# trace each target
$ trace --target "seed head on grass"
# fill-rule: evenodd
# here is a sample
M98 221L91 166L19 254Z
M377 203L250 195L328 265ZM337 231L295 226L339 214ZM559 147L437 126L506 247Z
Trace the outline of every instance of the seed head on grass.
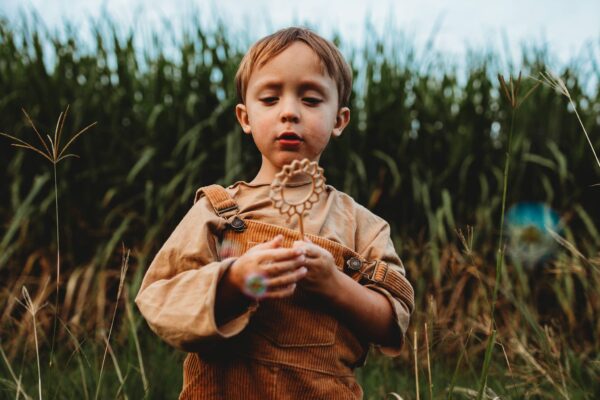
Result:
M46 135L47 142L38 130L27 112L23 108L22 110L25 116L35 133L41 145L37 147L26 141L6 133L0 132L0 136L5 136L13 141L12 146L28 149L40 155L49 161L53 165L56 229L57 250L56 267L57 274L56 281L56 290L55 313L54 324L51 347L50 364L52 364L59 308L60 266L60 239L58 198L57 169L57 164L64 159L70 157L78 157L77 155L67 152L70 146L83 134L96 124L96 122L92 123L73 135L69 141L61 148L61 143L62 133L64 125L69 109L68 105L64 112L61 112L58 118L53 137Z
M514 110L518 108L533 92L539 85L539 83L535 85L521 98L519 98L519 94L521 87L521 80L522 76L520 71L516 81L510 75L508 84L502 74L498 74L498 79L502 90L509 103L510 107Z
M564 81L557 75L549 71L539 73L541 78L537 78L531 77L539 83L543 84L553 89L568 99L576 115L580 125L585 135L596 161L598 166L600 167L600 161L585 127L578 113L577 108L567 87Z
M511 75L507 83L502 74L498 74L498 78L500 87L506 98L511 108L511 121L504 168L501 213L501 217L499 227L500 231L496 262L496 276L492 299L492 309L491 313L493 326L495 322L495 307L496 303L500 277L500 273L503 265L504 249L503 250L504 223L508 185L508 179L512 149L512 141L517 110L539 85L539 82L531 88L524 96L520 97L522 76L520 71L518 76L515 80Z
M455 230L458 237L464 249L465 254L472 259L473 253L473 238L474 232L472 226L467 225L466 230L466 234L459 228Z
M511 75L507 84L503 75L498 74L498 78L500 87L506 98L511 108L511 120L506 153L503 175L501 213L499 226L500 232L498 240L498 245L496 261L496 272L492 296L490 333L488 337L484 361L477 394L477 399L482 400L487 390L488 373L497 331L495 325L495 312L498 293L504 262L504 224L508 186L508 180L512 150L512 142L516 115L519 108L523 103L533 92L539 86L539 82L531 88L524 96L520 97L522 73L520 71L518 76L515 80Z
M96 124L96 122L90 124L72 136L72 138L61 148L62 131L69 109L68 105L64 112L60 113L56 126L53 137L48 134L44 137L38 130L27 112L23 108L22 110L29 124L34 131L42 146L36 146L24 140L0 131L0 135L7 137L13 141L12 146L28 149L40 155L55 165L64 159L70 157L79 157L75 154L66 152L73 143L84 133Z

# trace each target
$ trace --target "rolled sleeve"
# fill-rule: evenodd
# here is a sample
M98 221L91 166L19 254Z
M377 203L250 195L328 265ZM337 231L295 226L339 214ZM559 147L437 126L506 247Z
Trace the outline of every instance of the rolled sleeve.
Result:
M184 350L188 350L195 347L198 342L216 341L229 338L238 334L248 325L250 317L256 309L256 303L251 304L245 312L221 325L217 326L214 312L215 308L216 290L220 279L235 259L229 259L222 262L214 262L197 269L185 271L170 279L162 279L152 283L139 293L136 299L136 303L142 314L153 331L168 343L177 348Z
M239 334L248 324L250 318L257 306L256 302L252 303L243 313L217 327L215 315L215 306L218 283L236 258L229 258L220 261L217 236L224 227L224 221L215 215L204 197L194 205L176 228L155 257L147 271L135 301L140 311L153 331L172 346L187 351L192 351L205 344L226 339Z
M401 352L404 341L405 333L407 332L410 320L410 313L405 303L394 297L385 289L379 286L372 284L364 286L370 289L382 294L388 301L391 305L394 319L399 331L401 334L398 338L398 342L390 346L385 346L377 344L373 344L374 348L383 354L392 357L398 356Z
M363 210L357 218L360 222L358 231L357 240L357 248L362 257L369 261L377 260L386 264L388 268L396 273L397 280L401 281L400 291L394 295L381 284L377 283L369 283L364 286L384 295L392 307L394 321L398 329L398 337L393 346L387 346L372 344L382 353L389 356L396 356L400 353L409 324L414 302L414 295L411 284L405 278L405 269L395 249L390 236L390 228L387 222L368 211ZM373 271L364 271L368 274Z

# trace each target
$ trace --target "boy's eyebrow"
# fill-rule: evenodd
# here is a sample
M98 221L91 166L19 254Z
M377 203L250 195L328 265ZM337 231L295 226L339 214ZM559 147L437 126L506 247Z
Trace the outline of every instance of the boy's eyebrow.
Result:
M300 87L301 91L308 90L315 90L319 92L324 95L327 93L327 89L324 85L317 81L311 80L307 81L305 81L300 84Z
M306 80L301 82L299 86L300 91L311 90L315 90L319 92L324 95L327 93L327 89L325 85L320 82L316 80ZM281 89L284 85L284 83L278 80L268 80L263 82L259 82L258 86L258 90L266 90L271 89L276 90Z
M282 87L283 85L281 82L277 81L264 81L266 82L262 82L258 85L257 85L260 90L267 89L278 89Z

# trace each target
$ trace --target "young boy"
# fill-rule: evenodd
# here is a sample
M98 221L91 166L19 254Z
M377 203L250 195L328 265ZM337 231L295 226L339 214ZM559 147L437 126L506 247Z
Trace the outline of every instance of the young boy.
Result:
M213 185L199 190L194 204L156 256L145 276L136 303L152 329L168 343L189 353L184 363L184 381L180 399L361 399L363 394L354 377L353 370L363 365L371 342L391 357L399 353L413 307L413 291L390 239L388 224L331 186L327 186L304 220L305 239L300 241L295 219L289 222L273 207L269 198L270 185L276 173L293 160L318 161L331 136L339 136L350 120L348 104L351 88L351 71L338 49L330 42L306 29L288 28L266 37L254 44L241 62L236 78L240 103L236 108L236 116L244 132L251 135L262 156L260 171L250 183L238 182L226 189ZM291 190L307 188L306 182L298 181ZM255 276L261 277L258 290L251 288Z

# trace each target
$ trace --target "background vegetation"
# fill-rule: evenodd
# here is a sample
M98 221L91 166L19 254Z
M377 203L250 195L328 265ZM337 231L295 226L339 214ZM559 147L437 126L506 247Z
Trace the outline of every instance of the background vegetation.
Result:
M181 354L165 346L148 329L132 303L144 272L156 251L187 210L198 187L215 182L226 184L253 178L260 162L252 140L237 127L233 112L236 102L233 77L247 43L222 29L208 30L200 26L188 29L174 46L157 36L144 46L138 46L133 33L122 34L109 20L95 23L93 42L83 42L75 29L53 34L32 23L19 29L7 20L0 22L0 130L30 141L37 140L21 109L25 108L41 132L53 135L58 114L71 105L64 132L67 137L92 122L99 123L70 149L81 157L66 159L57 165L61 250L61 283L56 297L56 229L52 167L38 155L9 147L10 140L0 139L0 220L1 332L0 397L14 398L16 393L36 397L39 381L44 398L175 397L181 385ZM390 222L395 242L417 294L417 308L402 357L391 360L373 355L368 366L357 372L368 398L383 398L391 391L410 398L468 398L477 393L490 325L490 299L494 282L504 164L511 110L501 93L495 74L519 73L494 50L471 53L463 71L429 48L415 49L398 34L383 38L373 34L360 47L344 48L355 73L351 124L340 139L333 141L322 160L329 183L345 191ZM498 394L505 398L596 398L600 392L600 206L600 171L567 99L541 85L518 110L514 133L507 205L523 201L542 201L559 212L564 226L565 241L555 257L530 270L509 259L501 278L496 321L498 329L485 396ZM575 59L556 73L565 81L596 149L600 149L600 67L593 48L588 58ZM543 48L525 48L519 64L524 76L538 76L553 56ZM113 310L116 314L107 364L101 368ZM31 295L35 318L19 302L24 284ZM121 269L122 243L131 250L126 277ZM60 318L54 350L51 343L57 305ZM41 374L37 371L35 333L39 335ZM524 78L525 90L536 82Z

